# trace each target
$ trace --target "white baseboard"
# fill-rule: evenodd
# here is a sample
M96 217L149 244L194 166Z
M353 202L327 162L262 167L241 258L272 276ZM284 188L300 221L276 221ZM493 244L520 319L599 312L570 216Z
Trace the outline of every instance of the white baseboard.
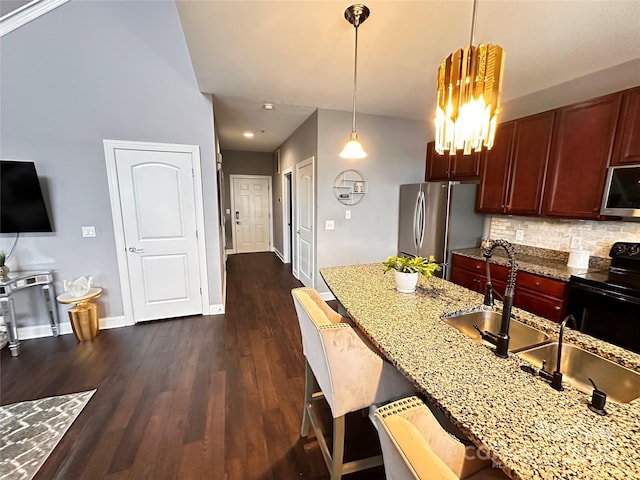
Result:
M327 291L329 292L319 292L319 295L323 300L328 301L335 300L335 296L331 293L333 292Z
M283 263L285 263L283 254L276 248L274 246L273 250L276 255L282 262Z
M235 254L235 249L226 249L225 252L227 255L234 254Z
M18 337L20 340L24 340L47 337L53 336L51 330L50 323L41 325L18 327ZM118 328L126 326L126 320L124 316L115 317L99 318L99 328L102 330L107 329ZM58 327L59 333L63 335L73 333L70 322L66 319L61 321Z
M212 304L214 305L210 305L209 309L210 315L224 314L225 312L225 308L224 304Z

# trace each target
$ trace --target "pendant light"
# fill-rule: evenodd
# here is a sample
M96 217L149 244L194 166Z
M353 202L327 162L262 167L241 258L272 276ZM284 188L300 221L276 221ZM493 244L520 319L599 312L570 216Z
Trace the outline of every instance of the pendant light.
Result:
M470 40L468 48L455 51L441 62L438 72L435 126L435 150L442 155L446 149L453 153L461 148L466 155L474 151L479 151L484 147L492 149L499 110L501 87L505 56L502 48L498 45L488 44L473 45L477 12L477 0L474 0Z
M346 9L344 13L345 19L355 27L355 45L354 64L353 87L353 106L352 129L349 141L345 145L340 155L341 158L354 159L358 159L365 158L367 155L357 137L356 124L356 103L357 81L357 63L358 41L358 27L369 17L370 13L369 8L362 4L354 4Z

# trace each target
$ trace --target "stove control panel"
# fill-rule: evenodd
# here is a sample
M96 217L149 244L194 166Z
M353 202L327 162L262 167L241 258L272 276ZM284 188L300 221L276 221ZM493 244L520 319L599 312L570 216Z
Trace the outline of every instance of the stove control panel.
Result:
M636 257L640 261L640 243L630 242L616 242L612 247L609 254L611 258L631 258Z

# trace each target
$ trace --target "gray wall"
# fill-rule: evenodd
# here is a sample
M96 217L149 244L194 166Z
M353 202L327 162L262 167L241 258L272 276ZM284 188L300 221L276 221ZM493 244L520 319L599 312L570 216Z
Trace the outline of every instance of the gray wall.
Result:
M48 188L51 215L55 232L50 234L28 234L21 237L9 265L14 269L47 268L56 270L56 288L62 292L62 280L90 274L105 291L99 302L101 318L123 315L102 139L128 140L199 145L201 150L206 226L205 232L210 280L210 304L222 304L222 293L212 101L198 90L175 5L171 2L72 1L4 36L1 40L0 94L2 98L0 114L0 156L4 159L32 160ZM35 292L25 292L16 304L21 325L47 323ZM82 225L95 225L97 238L81 238ZM13 241L13 235L2 235L0 248L7 249ZM59 308L62 321L67 321L66 308Z
M225 177L224 195L226 208L231 209L230 189L231 181L230 175L240 174L273 176L273 158L271 153L222 150L222 154L223 170ZM230 249L233 247L232 238L232 232L231 213L225 214L225 248Z
M346 160L339 157L339 153L347 140L351 129L351 113L319 109L318 116L318 155L316 185L317 191L317 271L322 267L382 261L397 252L397 240L399 197L399 184L424 181L427 124L421 122L387 117L357 114L358 135L368 155L364 160ZM368 192L357 205L345 206L336 199L333 187L336 176L345 169L354 169L360 171L368 183ZM315 287L322 292L328 290L318 272ZM325 220L335 220L335 230L329 231L324 229ZM351 210L351 220L344 219L346 209Z

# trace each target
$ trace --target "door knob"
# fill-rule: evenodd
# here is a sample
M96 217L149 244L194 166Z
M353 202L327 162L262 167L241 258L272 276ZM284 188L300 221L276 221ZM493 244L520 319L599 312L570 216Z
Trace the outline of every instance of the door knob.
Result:
M128 251L134 253L143 253L144 251L144 249L140 249L132 246L128 248Z

